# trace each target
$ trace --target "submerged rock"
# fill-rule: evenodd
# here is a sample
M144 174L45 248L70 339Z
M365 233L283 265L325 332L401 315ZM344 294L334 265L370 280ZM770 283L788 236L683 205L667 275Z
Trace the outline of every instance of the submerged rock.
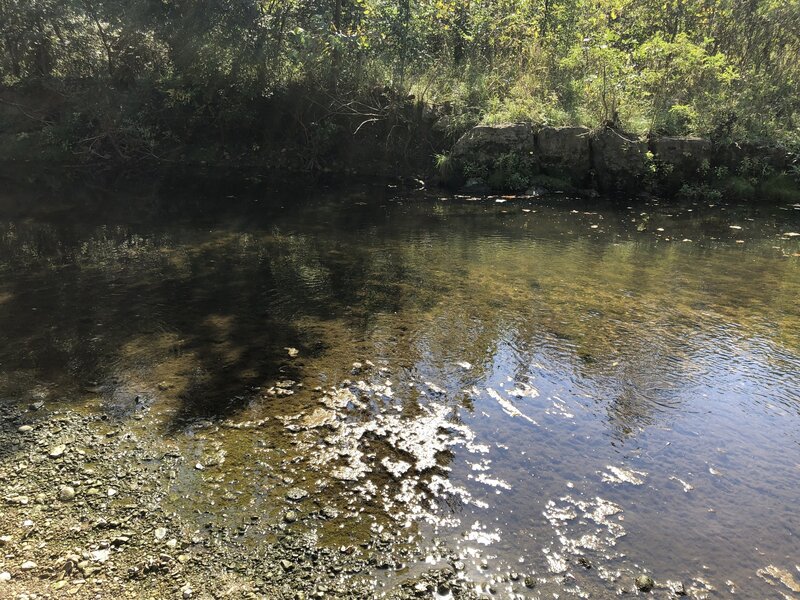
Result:
M302 422L303 426L310 429L317 428L332 424L336 419L336 413L330 410L321 407L316 409L310 414L305 416Z
M637 588L641 591L645 592L649 592L654 587L655 583L653 579L649 575L645 574L640 574L635 580L635 584Z

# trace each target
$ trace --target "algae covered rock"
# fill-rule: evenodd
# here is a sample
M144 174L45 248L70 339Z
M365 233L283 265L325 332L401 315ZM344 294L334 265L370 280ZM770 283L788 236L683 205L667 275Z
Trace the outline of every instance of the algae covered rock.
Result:
M636 587L641 591L648 592L652 590L655 585L654 579L646 574L642 574L636 577L635 582Z

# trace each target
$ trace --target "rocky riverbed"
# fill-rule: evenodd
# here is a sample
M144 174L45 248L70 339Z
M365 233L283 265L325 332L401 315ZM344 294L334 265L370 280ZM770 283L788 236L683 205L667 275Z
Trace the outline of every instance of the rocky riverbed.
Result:
M87 402L80 406L48 399L0 406L0 477L3 487L0 527L0 592L7 598L259 598L280 599L327 598L543 598L555 593L569 597L600 597L608 592L705 599L712 588L696 577L687 589L681 581L654 581L649 575L614 566L616 540L626 535L621 506L599 498L583 500L568 495L548 504L543 515L557 533L557 545L545 549L546 569L535 568L522 556L517 569L476 548L492 545L501 538L477 520L464 538L465 546L438 538L437 531L460 526L461 518L444 516L437 504L486 507L486 503L442 477L451 447L476 456L479 481L490 488L509 489L508 483L493 477L488 446L476 443L474 431L453 417L445 403L446 391L424 380L408 384L420 400L420 409L408 415L396 404L388 369L355 362L351 374L362 378L312 392L317 401L296 414L249 420L193 420L174 430L164 429L163 415L141 399L131 411L114 417ZM248 483L236 479L237 462L225 433L233 433L239 449L253 443ZM283 379L258 396L263 399L291 398L303 385ZM267 502L241 501L249 486L260 486L255 471L270 472L271 489L260 491ZM643 473L612 467L603 476L613 483L641 485ZM494 390L488 390L506 412L539 427ZM535 395L535 388L521 384L509 391L509 398ZM363 410L383 401L383 412L365 420ZM275 442L279 434L290 439L288 445Z
M189 458L174 445L148 433L144 411L128 422L113 421L101 414L86 414L37 402L27 407L0 406L0 477L3 507L0 522L0 597L24 599L64 597L93 598L362 598L380 595L396 598L427 597L474 597L466 585L457 580L456 567L431 569L383 594L366 574L377 569L392 569L403 565L403 552L394 552L392 536L379 535L363 546L323 546L302 522L330 518L333 510L323 508L310 514L294 507L307 494L300 488L290 488L278 518L265 518L259 513L218 526L207 521L204 527L162 507L176 479L176 473ZM253 552L252 538L263 540ZM199 462L192 468L205 469Z

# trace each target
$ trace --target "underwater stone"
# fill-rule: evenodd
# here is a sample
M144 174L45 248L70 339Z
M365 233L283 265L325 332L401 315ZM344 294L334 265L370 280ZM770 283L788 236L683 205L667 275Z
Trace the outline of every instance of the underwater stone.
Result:
M644 592L648 592L654 587L655 583L653 579L649 575L643 574L637 577L635 581L636 587L640 590Z

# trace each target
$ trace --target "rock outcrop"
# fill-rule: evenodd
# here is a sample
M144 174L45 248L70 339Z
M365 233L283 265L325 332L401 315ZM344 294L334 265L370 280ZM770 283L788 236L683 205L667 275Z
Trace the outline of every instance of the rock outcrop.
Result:
M688 177L697 178L702 177L714 160L714 149L710 140L693 137L676 137L662 136L649 139L649 150L653 157L654 162L652 166L666 191L671 192L676 192Z
M605 128L591 136L591 149L593 176L600 191L632 191L638 188L646 176L648 168L647 145L645 141L611 128Z
M583 127L544 127L537 132L535 141L536 153L542 172L548 175L572 179L577 172L579 180L591 169L590 129Z
M535 128L529 124L501 124L492 126L482 125L475 127L459 139L452 151L452 158L459 160L468 160L479 165L489 165L499 156L510 153L525 155L535 152Z
M644 139L610 127L592 131L583 127L534 127L528 123L476 127L459 139L453 149L449 166L451 173L450 183L461 187L468 180L470 193L478 193L482 190L518 191L528 186L595 190L606 193L637 193L645 191L675 194L684 184L704 184L712 170L737 174L765 168L774 173L785 171L793 158L784 148L739 144L714 145L710 140L701 138L660 136Z

